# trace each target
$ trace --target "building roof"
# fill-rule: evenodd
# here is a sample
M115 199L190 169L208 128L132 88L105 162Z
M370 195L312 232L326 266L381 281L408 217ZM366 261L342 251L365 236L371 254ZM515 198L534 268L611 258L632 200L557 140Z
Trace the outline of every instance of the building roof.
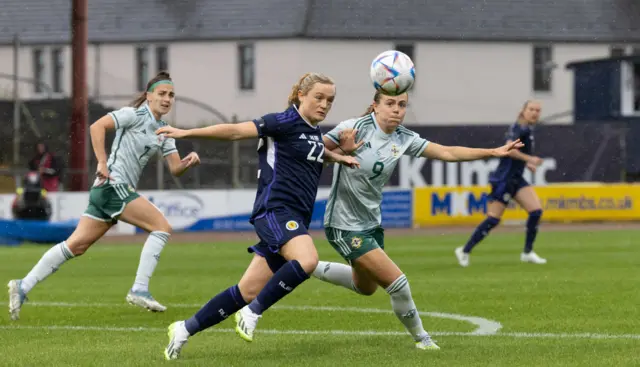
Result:
M89 0L89 42L137 42L195 40L205 41L250 38L286 38L299 37L314 38L459 40L564 42L640 42L640 4L633 0L445 0L401 0L397 2L377 0ZM16 33L24 43L66 43L70 42L71 12L71 0L4 0L0 12L0 44L10 44Z
M626 55L624 56L609 57L599 58L594 58L575 61L570 62L565 65L565 69L573 69L578 68L583 66L606 65L614 64L623 61L628 61L632 62L636 64L640 63L640 55Z

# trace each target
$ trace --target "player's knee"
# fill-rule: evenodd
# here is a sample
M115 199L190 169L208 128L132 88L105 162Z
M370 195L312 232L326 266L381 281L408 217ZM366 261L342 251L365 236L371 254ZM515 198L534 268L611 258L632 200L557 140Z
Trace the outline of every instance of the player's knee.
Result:
M92 244L86 241L71 240L67 240L66 242L69 249L74 256L75 257L83 255L91 245Z
M501 220L501 217L499 216L494 216L490 214L489 214L486 219L488 231L498 226Z
M403 274L395 280L390 286L386 288L387 293L394 299L399 299L406 300L411 299L411 292L407 276Z
M536 209L538 210L534 210L530 212L529 213L529 217L532 218L541 218L543 214L543 210L541 209Z
M378 288L376 283L374 286L369 285L363 286L355 286L355 291L360 294L366 296L371 296L376 293L377 288Z
M527 224L527 228L530 230L537 230L543 211L540 209L539 209L529 212L529 217L526 224Z
M298 257L300 258L295 259L300 265L304 271L308 274L312 274L318 265L319 260L317 252L306 254L303 256Z
M164 232L168 234L171 234L172 232L172 228L170 224L166 220L162 222L155 225L153 231L157 231Z

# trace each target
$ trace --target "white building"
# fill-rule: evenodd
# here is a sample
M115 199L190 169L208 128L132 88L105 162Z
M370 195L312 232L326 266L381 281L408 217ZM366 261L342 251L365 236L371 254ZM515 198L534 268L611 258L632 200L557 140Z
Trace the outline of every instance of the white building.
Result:
M337 82L338 97L328 120L331 124L363 112L374 93L368 77L368 67L374 56L387 49L396 48L410 55L416 64L417 80L412 92L407 122L421 124L479 124L512 122L524 100L533 98L543 100L543 115L561 115L553 121L566 124L572 120L573 74L563 66L570 61L609 56L614 45L640 38L638 31L615 32L605 26L608 21L615 23L621 9L613 6L603 15L601 5L594 4L590 18L582 15L577 24L571 9L579 3L582 8L587 7L583 0L566 0L552 9L533 6L522 0L515 13L498 0L485 1L482 8L469 8L465 0L450 1L445 9L432 1L406 1L399 6L376 0L339 1L255 0L197 1L175 4L160 0L142 0L132 3L122 0L105 0L89 4L88 88L92 98L113 107L127 103L158 70L168 69L175 81L177 96L199 101L217 110L228 118L235 114L242 120L283 109L292 84L306 71L318 71L333 77ZM11 0L0 17L0 73L14 74L13 34L20 34L18 75L49 85L21 83L21 98L44 98L50 93L70 96L72 71L69 29L70 1ZM192 126L220 120L208 110L180 100L170 119L181 126ZM11 99L13 82L9 79L0 79L0 96ZM529 19L545 19L538 24ZM511 19L506 22L492 19Z

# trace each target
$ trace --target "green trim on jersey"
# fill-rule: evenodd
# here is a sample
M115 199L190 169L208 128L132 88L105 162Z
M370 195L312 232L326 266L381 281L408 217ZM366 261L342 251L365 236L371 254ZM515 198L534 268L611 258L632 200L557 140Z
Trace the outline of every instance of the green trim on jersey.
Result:
M425 141L420 147L418 151L419 153L415 156L417 157L421 156L429 142L427 141Z
M120 124L118 119L115 115L114 113L109 113L109 114L114 120L116 127L116 129L118 129Z
M396 132L400 134L405 134L411 136L415 136L416 134L412 131L401 125L397 127Z
M369 124L365 124L367 123L374 123L373 117L372 118L371 114L364 116L358 120L355 124L354 129L359 129Z
M327 203L327 205L331 204L331 209L328 216L328 223L331 223L335 206L335 202L337 197L337 193L340 181L340 177L342 170L342 165L339 165L337 171L335 184L332 188L330 195L331 199L331 201Z

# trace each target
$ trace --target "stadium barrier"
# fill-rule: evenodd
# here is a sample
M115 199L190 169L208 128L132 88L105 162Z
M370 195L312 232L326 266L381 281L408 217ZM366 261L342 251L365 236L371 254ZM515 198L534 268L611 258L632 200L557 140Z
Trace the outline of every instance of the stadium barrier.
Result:
M164 213L175 231L241 231L254 230L249 219L256 193L252 190L187 190L139 191ZM389 189L384 192L382 208L383 220L387 228L410 228L413 222L412 214L413 210L411 190ZM60 192L48 194L52 204L52 212L51 223L57 223L78 220L86 208L89 199L88 192ZM321 188L318 193L311 225L312 229L322 229L324 212L330 188ZM12 220L11 205L14 195L0 195L0 219ZM111 235L133 234L141 231L128 224L120 222L106 234ZM0 238L4 229L0 228Z
M550 222L614 221L629 221L640 220L640 185L586 183L582 184L556 184L534 187L541 200L542 207L544 211L543 221ZM438 188L424 187L414 189L414 223L416 227L437 225L478 224L486 214L487 206L487 196L490 191L489 187L471 186L473 187L442 187ZM512 201L503 215L503 221L522 221L527 219L527 213Z
M422 187L409 190L392 188L385 190L382 208L383 225L387 228L405 228L435 225L451 225L478 224L486 213L489 187L479 186L464 187ZM176 232L213 231L249 231L253 228L248 221L255 197L255 190L168 190L164 191L140 191L141 195L145 196L163 212ZM543 220L549 222L610 221L627 221L640 220L640 185L590 183L586 184L556 184L534 187L541 199L544 212ZM49 194L52 206L51 230L64 223L68 225L80 218L88 202L88 192L62 192ZM322 229L324 212L329 192L329 188L321 188L318 193L311 225L311 229ZM11 205L14 195L0 195L0 220L4 220L6 225L0 226L0 238L7 237L10 231L7 223L12 220ZM525 221L528 214L512 203L507 209L503 218L506 221ZM120 221L107 235L135 234L142 231Z

